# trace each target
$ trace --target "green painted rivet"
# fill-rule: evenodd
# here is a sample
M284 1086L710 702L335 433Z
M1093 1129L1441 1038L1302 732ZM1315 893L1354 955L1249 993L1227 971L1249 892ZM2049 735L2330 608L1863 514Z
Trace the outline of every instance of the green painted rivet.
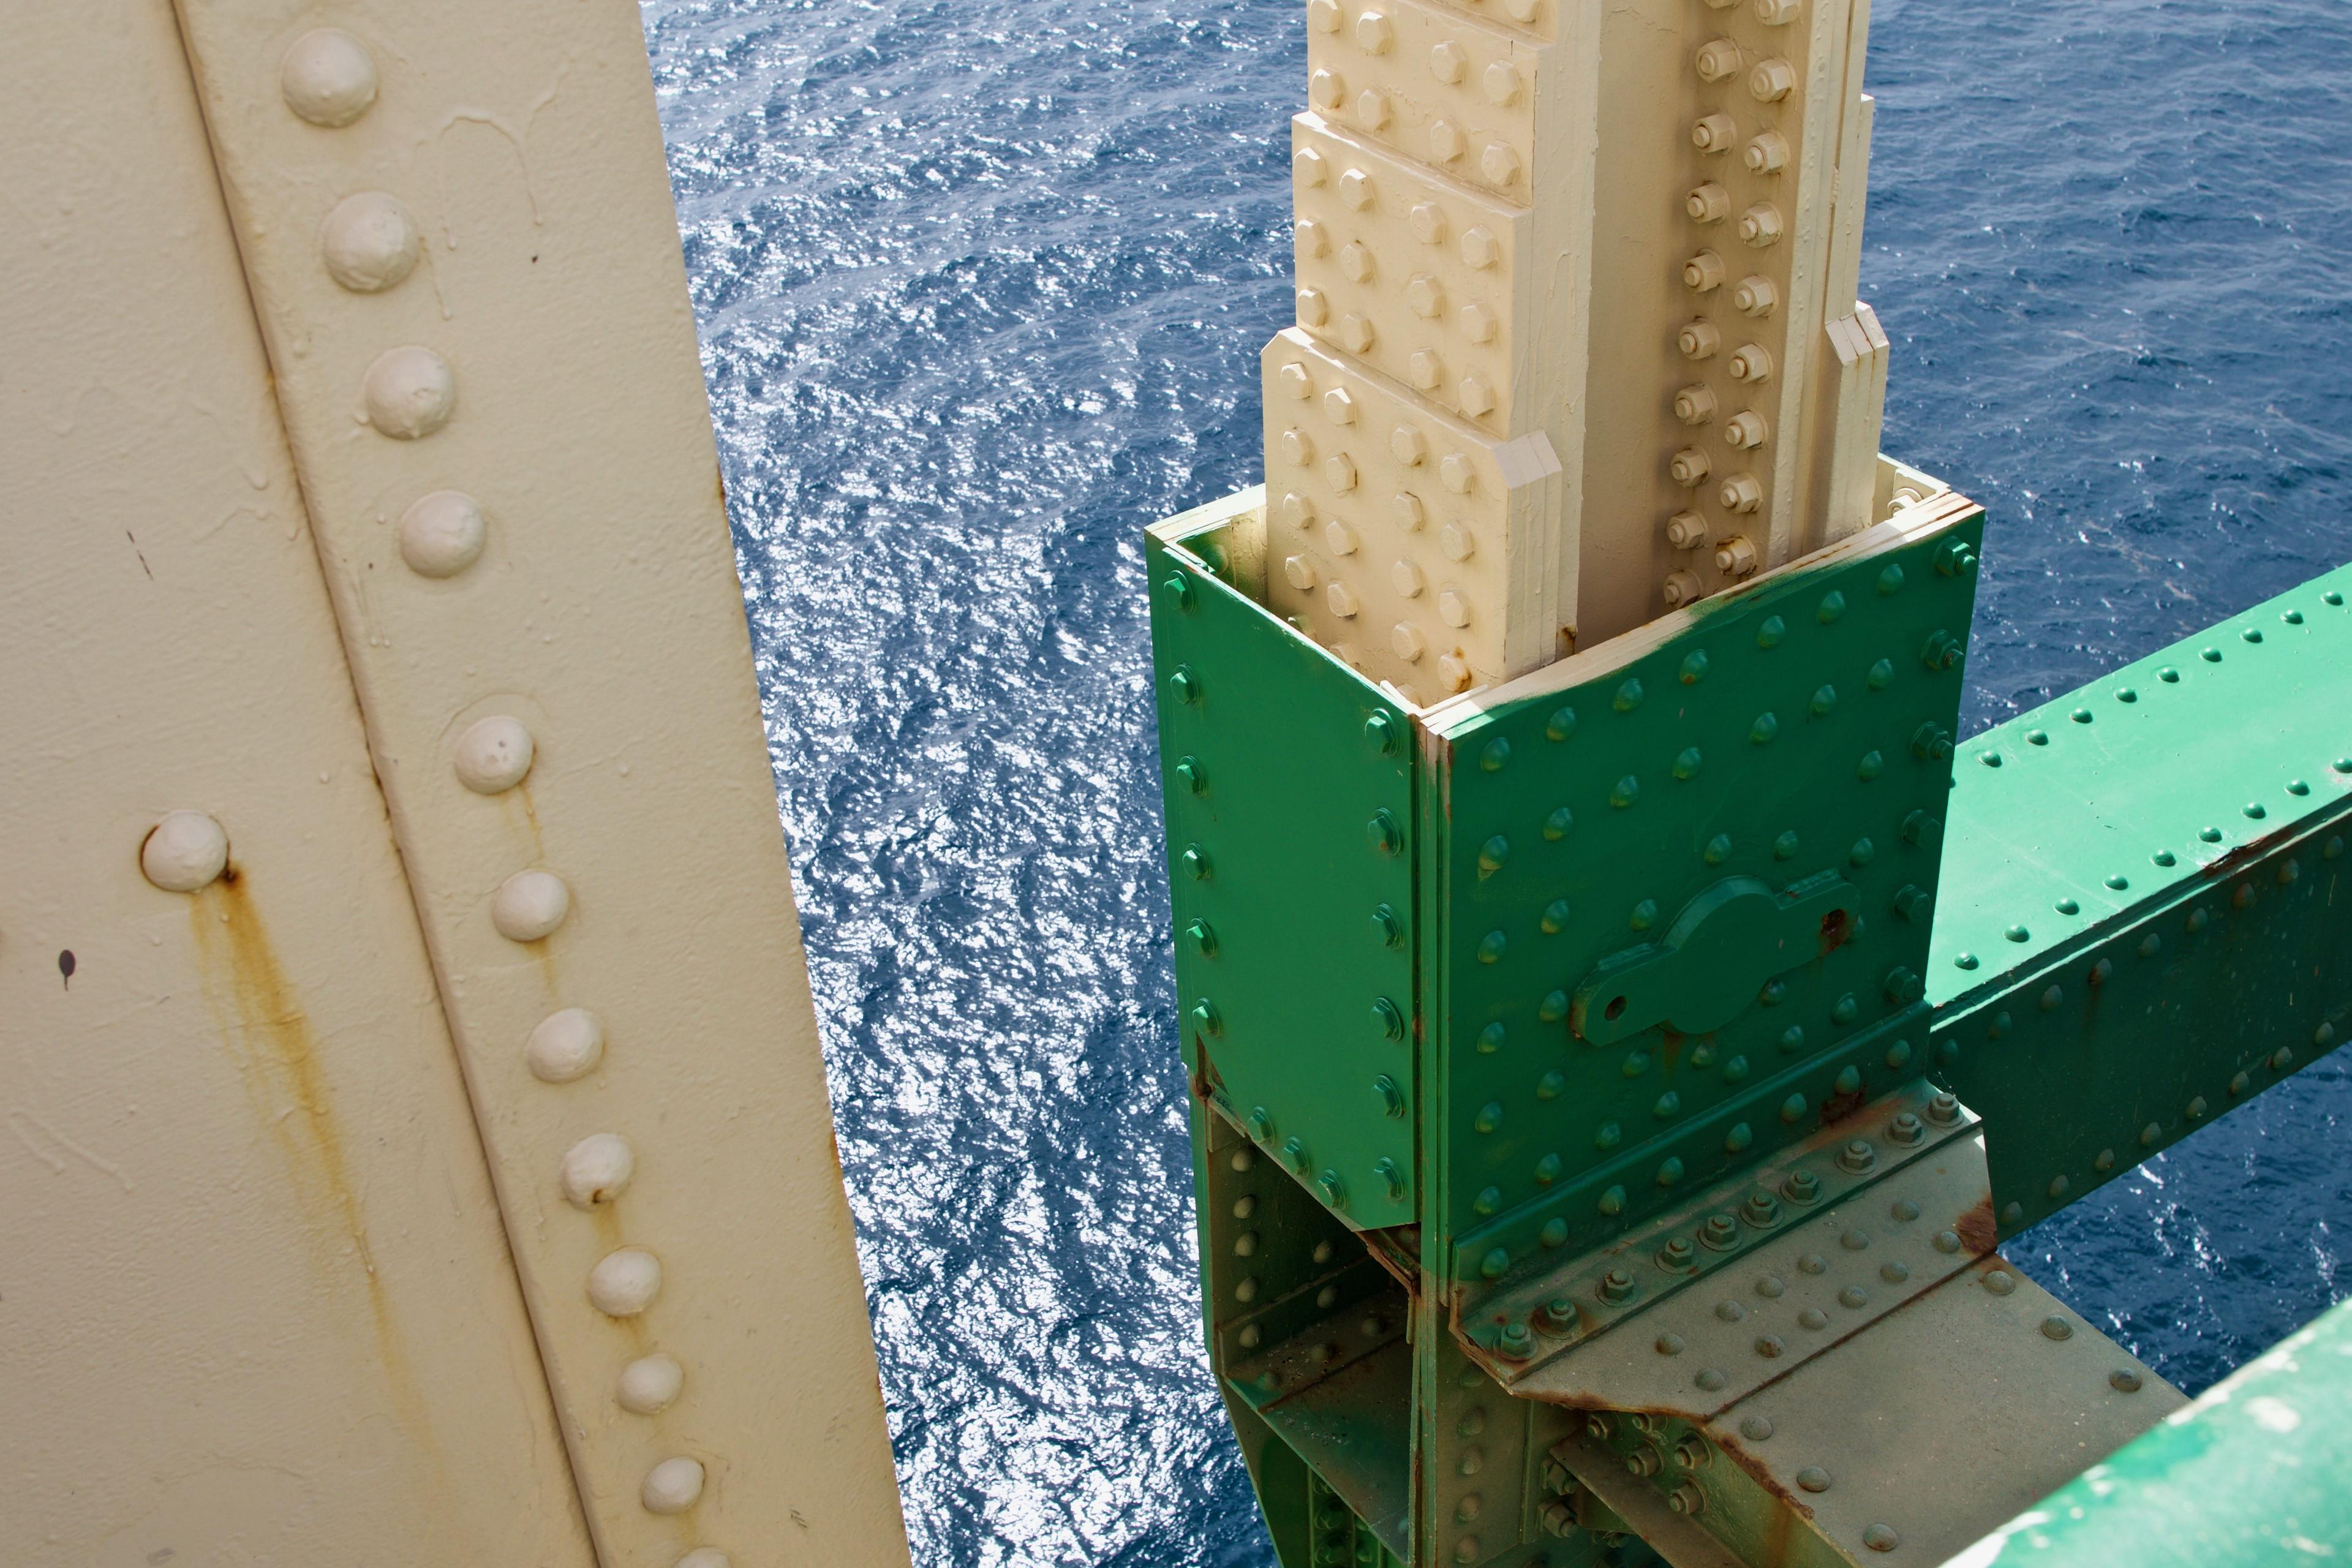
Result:
M1619 713L1630 713L1640 707L1644 698L1644 690L1639 679L1627 679L1618 689L1612 700L1612 706Z
M1888 972L1884 983L1885 993L1890 1002L1899 1005L1907 1005L1919 999L1924 993L1924 983L1916 972L1906 966L1898 966Z
M2242 639L2250 644L2261 644L2263 640L2263 635L2259 628L2248 627L2241 631Z
M2138 695L2136 690L2130 688L2118 689L2116 695L2119 701L2127 704L2136 703L2138 700Z
M1864 754L1857 767L1857 778L1864 782L1874 781L1882 775L1885 766L1884 754L1874 750Z
M1539 929L1546 934L1558 935L1564 930L1570 917L1570 906L1566 899L1557 899L1547 904L1539 921Z
M1196 844L1187 847L1181 858L1181 862L1189 875L1195 879L1205 879L1212 874L1209 858L1202 847Z
M1659 1186L1671 1186L1680 1182L1685 1173L1685 1163L1678 1157L1670 1157L1660 1164L1654 1180Z
M2341 836L2331 836L2323 847L2322 854L2324 859L2332 860L2338 858L2344 852L2345 841Z
M1622 1142L1622 1129L1618 1122L1612 1121L1604 1122L1598 1130L1595 1138L1595 1147L1603 1152L1614 1150Z
M1217 949L1217 939L1208 921L1196 919L1186 924L1186 933L1197 952L1203 956L1213 956Z
M1202 700L1202 689L1198 677L1189 665L1181 665L1170 677L1171 689L1182 703L1196 704Z
M1900 590L1905 581L1905 574L1900 564L1890 563L1876 578L1876 589L1881 595L1890 595Z
M2251 1079L2247 1073L2241 1071L2232 1076L2228 1086L2230 1093L2234 1097L2245 1094L2251 1089Z
M1645 899L1638 902L1630 914L1628 923L1632 930L1640 931L1650 929L1656 921L1659 912L1658 906L1654 900Z
M1381 854L1394 856L1402 850L1403 840L1402 831L1394 815L1385 808L1380 808L1367 823L1367 839L1374 849Z
M1630 1079L1644 1076L1652 1064L1648 1054L1644 1049L1637 1048L1628 1053L1622 1065L1622 1075Z
M1190 582L1182 574L1179 573L1163 579L1162 587L1168 597L1171 598L1180 607L1189 609L1193 602L1193 594Z
M2198 1120L2202 1118L2210 1109L2206 1100L2201 1096L2192 1098L2186 1109L2186 1113L2190 1120Z
M1791 858L1798 853L1800 843L1797 834L1792 830L1786 830L1774 839L1773 851L1776 859L1785 860Z
M2191 911L2184 923L2184 929L2192 934L2200 932L2207 927L2210 918L2206 910L2200 908Z
M1408 1194L1403 1175L1396 1162L1392 1158L1383 1157L1374 1163L1373 1173L1385 1183L1391 1202L1402 1202Z
M2141 1130L2138 1141L2143 1147L2154 1147L2161 1141L2162 1133L2159 1125L2151 1121Z
M1574 826L1574 816L1568 806L1560 806L1552 811L1547 817L1542 829L1544 837L1549 841L1558 841L1565 837Z
M1825 717L1833 712L1837 705L1838 697L1833 686L1825 684L1816 689L1809 701L1809 710L1814 717Z
M2266 807L2257 802L2250 802L2242 807L2242 812L2247 818L2259 820L2267 816Z
M1680 1114L1681 1105L1678 1092L1670 1090L1657 1098L1654 1105L1654 1118L1662 1121L1671 1120Z
M2086 725L2095 721L2095 715L2087 708L2077 708L2070 712L2069 718L2074 722Z
M1392 908L1385 903L1375 907L1370 921L1372 929L1383 946L1392 948L1402 946L1403 940L1402 926Z
M2029 744L2039 747L2049 745L2050 737L2046 731L2037 728L2027 730L2024 737Z
M1979 760L1983 765L1993 768L1998 768L2003 765L2003 758L1998 751L1988 751L1979 754Z
M2298 779L2289 781L2285 787L2288 794L2300 797L2307 796L2310 792L2310 786L2307 782Z
M1858 1016L1859 1009L1857 1001L1851 993L1841 996L1832 1008L1831 1015L1832 1021L1842 1026L1850 1025L1854 1022Z
M2160 681L2168 684L2177 684L2180 679L2179 671L2175 668L2167 666L2158 669L2158 676Z
M1841 1070L1834 1081L1835 1091L1841 1095L1852 1095L1860 1091L1863 1084L1862 1077L1857 1067L1850 1065Z
M1823 625L1832 624L1842 616L1846 607L1846 602L1842 593L1832 590L1821 600L1817 612L1817 620Z
M1538 1161L1533 1173L1534 1178L1538 1184L1548 1185L1557 1181L1562 1173L1565 1165L1558 1153L1548 1153ZM1553 1078L1559 1075L1547 1075Z
M1626 1190L1621 1185L1612 1185L1601 1194L1597 1205L1601 1214L1612 1216L1622 1213L1626 1204Z
M1499 1101L1489 1101L1480 1109L1474 1119L1474 1129L1481 1134L1491 1134L1498 1129L1503 1120L1504 1109Z
M1673 766L1673 776L1678 780L1686 781L1696 775L1702 764L1702 752L1696 747L1686 748L1678 754Z
M1488 1251L1481 1260L1480 1269L1482 1276L1490 1279L1500 1279L1509 1267L1509 1254L1506 1248L1496 1247Z
M1222 1016L1211 1000L1204 998L1197 1003L1192 1010L1192 1016L1202 1032L1213 1037L1220 1037L1222 1033Z
M1703 858L1709 866L1721 865L1730 857L1733 847L1732 840L1727 835L1718 834L1710 839L1703 850Z
M2222 661L2223 656L2220 648L2210 647L2201 650L2200 657L2208 663L2218 663Z
M1564 1089L1566 1082L1564 1075L1557 1071L1545 1073L1537 1082L1536 1096L1538 1100L1550 1100L1558 1098Z
M2002 1038L2011 1032L2014 1026L2011 1016L2007 1010L2001 1010L1995 1015L1988 1028L1988 1037L1995 1039Z
M1507 840L1499 834L1487 838L1480 847L1476 862L1479 878L1483 879L1496 873L1508 859L1510 849Z
M1565 1019L1570 1010L1570 998L1565 991L1557 989L1546 994L1539 1005L1538 1014L1538 1021L1545 1023L1557 1023Z
M1344 1182L1336 1170L1327 1169L1318 1175L1317 1184L1326 1202L1333 1210L1343 1211L1348 1207L1347 1193Z
M2330 590L2322 595L2324 602L2331 606L2340 606L2345 603L2344 596L2340 592Z
M1402 1119L1406 1115L1407 1100L1402 1089L1390 1075L1382 1074L1376 1078L1373 1083L1373 1089L1382 1107L1385 1115L1391 1119Z
M1759 1001L1761 1005L1777 1006L1786 1000L1788 987L1784 982L1776 979L1768 982L1760 988Z
M1497 736L1489 742L1483 749L1480 755L1480 765L1483 770L1491 773L1498 772L1507 765L1513 752L1507 738Z
M2161 949L2161 938L2158 934L2151 932L2143 938L2137 950L2140 957L2145 958L2154 957Z
M1782 1102L1780 1112L1783 1123L1795 1124L1806 1115L1808 1109L1806 1098L1801 1093L1792 1093Z
M1727 1153L1738 1153L1748 1148L1753 1142L1753 1133L1748 1124L1745 1121L1735 1124L1727 1134L1724 1146Z
M2218 826L2208 826L2200 830L2199 837L2203 843L2211 844L2221 842L2223 836L2221 831Z
M1538 1239L1543 1246L1549 1248L1556 1248L1565 1244L1569 1232L1566 1220L1557 1216L1546 1222L1538 1233Z
M2056 1011L2064 1003L2064 992L2063 987L2053 984L2043 990L2038 1000L2039 1008L2045 1013Z
M1398 747L1398 726L1385 711L1375 711L1367 718L1364 724L1364 733L1367 741L1380 754L1391 754Z
M1955 957L1955 966L1965 971L1972 971L1979 967L1979 961L1976 955L1971 952L1963 952Z
M1255 1138L1260 1142L1271 1140L1275 1131L1275 1123L1266 1107L1259 1106L1254 1109L1247 1119L1249 1127Z
M1622 809L1629 806L1640 797L1640 784L1636 776L1629 774L1621 778L1612 788L1609 798L1612 805Z
M2004 1205L2000 1217L2003 1224L2013 1226L2021 1223L2023 1216L2022 1205L2014 1200Z
M1913 1052L1909 1042L1899 1040L1890 1047L1884 1058L1886 1066L1892 1070L1900 1070L1910 1061Z
M1777 718L1773 713L1768 711L1759 715L1751 726L1749 736L1751 742L1760 745L1769 743L1777 737L1780 726Z
M1189 755L1180 759L1172 771L1175 779L1189 794L1202 794L1206 788L1205 773L1197 759Z
M1859 867L1870 864L1874 858L1874 847L1871 839L1864 837L1856 841L1850 850L1849 858L1852 865Z
M2005 929L2004 935L2010 942L2021 943L2030 940L2030 930L2022 924L2013 924Z
M1370 1014L1375 1027L1387 1038L1392 1041L1401 1041L1405 1038L1406 1027L1405 1020L1396 1003L1382 995L1370 1004Z
M2080 904L2071 897L2063 897L2057 900L2053 906L2058 913L2071 917L2080 913Z
M1757 647L1769 650L1778 646L1786 635L1786 624L1780 616L1774 616L1766 619L1759 628L1756 639Z
M1874 662L1868 670L1866 679L1869 688L1874 690L1883 689L1892 682L1895 672L1895 667L1890 659L1883 658Z
M1705 650L1694 650L1682 662L1679 671L1679 679L1686 686L1696 685L1707 675L1709 661Z
M1712 1065L1717 1058L1712 1039L1702 1039L1690 1054L1687 1059L1693 1068L1703 1069Z
M1497 963L1507 948L1507 938L1500 930L1488 932L1478 942L1475 952L1476 960L1482 963L1492 964Z
M1743 1055L1736 1055L1726 1063L1722 1077L1727 1083L1738 1083L1748 1076L1749 1068L1748 1059Z
M2121 874L2110 874L2105 880L2105 885L2113 890L2126 890L2129 885L2128 879Z
M1480 1032L1476 1038L1475 1047L1479 1054L1491 1055L1497 1053L1503 1046L1506 1037L1505 1026L1499 1022L1489 1022Z
M1475 1197L1473 1203L1473 1211L1481 1215L1491 1215L1499 1210L1503 1196L1498 1186L1490 1185L1482 1189Z
M1572 707L1563 706L1554 710L1549 717L1545 731L1548 738L1555 742L1565 742L1574 733L1578 718Z
M2159 867L2169 868L2177 865L2177 858L2169 849L2159 849L2151 855L2151 861Z
M2282 614L2281 620L2286 624L2298 626L2304 624L2304 616L2299 610L2291 609Z

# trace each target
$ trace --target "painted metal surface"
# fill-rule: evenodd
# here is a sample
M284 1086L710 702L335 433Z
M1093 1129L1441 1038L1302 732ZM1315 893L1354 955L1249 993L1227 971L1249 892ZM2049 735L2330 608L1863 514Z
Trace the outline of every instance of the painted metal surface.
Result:
M584 1568L593 1561L456 1060L379 793L173 16L152 0L99 0L88 5L14 7L0 59L0 145L8 149L0 433L0 1173L1 1560L17 1568L467 1563Z
M588 1520L608 1563L760 1562L779 1553L851 1564L904 1562L904 1538L768 766L758 745L759 711L637 10L624 0L480 7L445 0L391 12L186 0L178 7L226 195L401 854L458 1047Z
M1958 771L1944 857L1945 888L1930 965L1939 1079L1985 1112L2003 1233L2033 1224L2334 1047L2352 1030L2352 942L2345 939L2346 841L2352 833L2352 733L2338 717L2352 707L2352 567L2324 576L1974 739Z
M2026 1564L2100 1568L2125 1563L2152 1568L2233 1568L2239 1564L2314 1563L2340 1558L2352 1544L2352 1508L2343 1485L2345 1457L2352 1448L2352 1302L2339 1306L2227 1378L2161 1426L2084 1472L1950 1560L1956 1568Z

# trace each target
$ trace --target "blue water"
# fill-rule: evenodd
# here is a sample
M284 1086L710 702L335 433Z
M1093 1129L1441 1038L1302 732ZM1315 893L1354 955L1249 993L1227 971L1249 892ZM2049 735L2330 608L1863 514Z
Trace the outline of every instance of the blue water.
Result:
M1257 479L1256 351L1288 314L1286 116L1304 102L1303 5L1295 0L647 0L645 8L911 1532L921 1564L1255 1564L1271 1562L1198 1347L1189 1176L1169 972L1138 530ZM2351 467L2352 8L2332 0L2211 4L1876 1L1870 83L1880 98L1864 285L1895 343L1885 443L1991 509L1968 716L1987 724L2352 556L2344 505ZM2352 1193L2340 1149L2352 1097L2344 1068L2325 1062L2011 1247L2024 1267L2177 1381L2196 1389L2335 1300Z

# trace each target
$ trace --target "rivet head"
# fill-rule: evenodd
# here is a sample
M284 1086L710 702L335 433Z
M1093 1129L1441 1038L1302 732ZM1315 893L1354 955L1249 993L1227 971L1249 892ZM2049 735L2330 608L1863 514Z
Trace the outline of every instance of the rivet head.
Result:
M341 28L321 27L304 34L294 42L281 61L281 94L289 108L302 120L323 128L342 128L354 122L370 109L378 93L378 76L371 53L359 38Z
M402 203L386 193L360 192L343 199L330 213L321 226L320 241L322 262L332 279L347 290L362 293L381 292L396 286L408 276L422 253L418 232Z
M2071 1325L2064 1318L2053 1314L2044 1319L2040 1325L2041 1331L2045 1337L2053 1341L2063 1341L2071 1338L2074 1331Z
M1364 728L1366 739L1380 754L1392 754L1397 748L1397 726L1389 714L1383 711L1376 711L1367 718Z
M363 377L362 390L367 423L383 435L399 440L421 439L446 426L455 411L457 397L454 373L446 360L430 349L414 344L387 349L370 364Z
M1900 1543L1898 1533L1885 1523L1873 1523L1865 1528L1863 1533L1864 1543L1871 1550L1884 1552L1895 1550Z
M394 531L404 563L419 575L433 579L446 579L463 573L479 558L486 542L487 525L480 506L473 498L457 490L436 490L418 499L404 510Z
M662 1279L661 1264L652 1253L639 1247L624 1247L606 1255L593 1268L588 1279L588 1294L593 1306L608 1316L618 1318L635 1316L647 1309L661 1291Z
M534 1028L524 1049L527 1067L536 1079L551 1084L570 1082L583 1077L599 1064L604 1045L604 1032L600 1020L585 1008L565 1008L548 1016Z
M570 913L571 897L567 884L560 876L541 868L516 872L500 886L493 899L491 911L492 923L501 935L519 943L542 940L562 925Z
M634 1150L627 1141L615 1133L595 1133L578 1141L565 1154L561 1164L560 1183L565 1200L576 1208L586 1211L618 1199L634 1174Z
M672 1405L682 1392L686 1371L674 1356L659 1352L633 1360L625 1365L616 1381L615 1400L625 1411L639 1415L654 1415Z
M2118 1392L2126 1394L2137 1392L2143 1385L2143 1380L2138 1373L2129 1369L2120 1369L2109 1374L2109 1385Z
M2013 1292L2016 1287L2015 1277L2005 1270L1996 1268L1988 1272L1983 1278L1983 1283L1986 1289L1996 1296L2006 1296Z
M142 873L155 887L167 892L194 893L215 881L226 868L229 847L225 830L214 817L196 811L176 810L166 814L148 834L139 851Z
M477 721L459 737L452 762L458 780L470 791L486 795L499 794L520 784L532 766L536 746L530 731L520 720L505 715L494 715Z
M641 1504L649 1512L667 1516L682 1512L698 1502L705 1485L705 1469L701 1463L689 1458L678 1457L661 1461L649 1470L641 1486Z
M715 1548L701 1547L693 1550L677 1559L671 1568L731 1568L731 1560L726 1553Z
M1832 1479L1826 1470L1816 1465L1801 1468L1797 1474L1796 1480L1801 1489L1812 1493L1820 1493L1828 1490L1832 1484Z

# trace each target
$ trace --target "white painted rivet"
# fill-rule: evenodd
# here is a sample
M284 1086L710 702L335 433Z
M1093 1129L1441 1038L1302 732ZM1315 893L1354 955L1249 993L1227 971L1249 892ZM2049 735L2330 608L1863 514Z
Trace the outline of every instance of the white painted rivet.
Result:
M625 1247L606 1255L593 1268L587 1283L591 1303L600 1311L614 1317L630 1317L644 1312L658 1295L663 1282L660 1262L650 1253L640 1248Z
M594 1133L578 1142L564 1154L559 1177L564 1198L574 1207L585 1211L615 1201L625 1189L634 1173L634 1152L627 1141L615 1133Z
M141 869L150 882L164 891L185 893L198 891L219 878L227 865L228 842L224 829L215 819L199 811L177 810L166 814L149 833L140 850Z
M1439 599L1440 615L1446 624L1458 629L1467 626L1473 616L1468 600L1456 591L1447 589L1441 594Z
M715 1548L703 1547L693 1550L677 1560L672 1568L731 1568L731 1562L727 1554Z
M463 572L478 560L485 545L487 527L479 504L469 496L456 490L436 490L419 498L404 511L396 529L398 546L404 562L419 575L436 579L447 579Z
M384 352L373 362L362 379L367 422L382 435L403 441L421 438L443 428L454 413L457 395L453 373L447 363L431 349L406 344Z
M526 1046L525 1059L530 1071L541 1081L552 1084L574 1081L595 1068L604 1048L604 1032L600 1018L585 1008L572 1007L551 1014L534 1028Z
M531 769L536 747L530 732L520 721L507 715L493 715L478 721L458 738L452 763L459 780L468 790L486 795L502 793L520 784Z
M1426 637L1421 630L1408 622L1398 622L1391 627L1391 649L1400 659L1407 663L1417 663L1426 651Z
M632 1360L621 1371L616 1384L615 1400L625 1410L636 1415L654 1415L674 1404L682 1392L686 1371L674 1356L659 1352Z
M331 277L342 288L355 292L373 293L393 288L406 279L420 256L419 234L400 201L382 192L360 192L343 199L330 212L321 227L320 243L322 259Z
M1303 593L1310 590L1316 585L1317 576L1312 561L1303 554L1294 554L1286 558L1284 565L1286 578L1293 587Z
M349 126L368 110L378 93L377 71L368 48L358 37L341 28L321 27L303 34L289 49L281 63L281 93L289 109L304 121L328 129Z
M1326 589L1327 605L1335 616L1343 619L1351 618L1359 613L1360 602L1351 587L1345 583L1335 582L1328 584Z
M646 1477L641 1488L641 1503L647 1511L662 1515L677 1514L696 1505L703 1491L706 1470L699 1461L683 1457L668 1458L654 1466Z
M551 933L562 924L570 911L571 897L567 884L559 875L540 868L515 873L501 885L494 897L491 912L493 923L500 934L516 942L536 942Z

